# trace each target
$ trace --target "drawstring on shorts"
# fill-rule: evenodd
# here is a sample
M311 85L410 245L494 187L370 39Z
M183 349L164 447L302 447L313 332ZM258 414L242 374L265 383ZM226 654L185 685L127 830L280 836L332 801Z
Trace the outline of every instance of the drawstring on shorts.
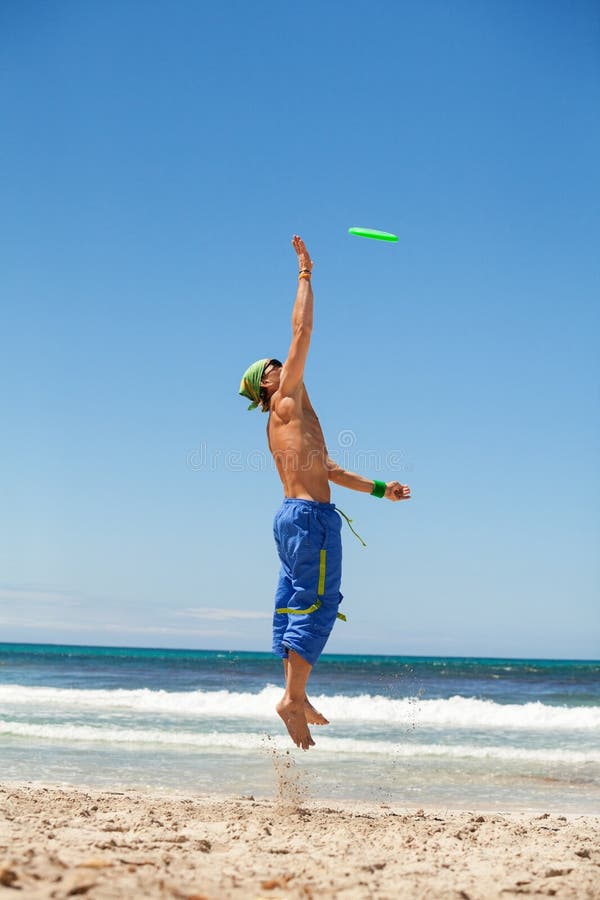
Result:
M363 539L353 527L351 523L353 520L344 512L336 505L335 509L347 522L350 528L353 533L361 543L363 547L367 546Z

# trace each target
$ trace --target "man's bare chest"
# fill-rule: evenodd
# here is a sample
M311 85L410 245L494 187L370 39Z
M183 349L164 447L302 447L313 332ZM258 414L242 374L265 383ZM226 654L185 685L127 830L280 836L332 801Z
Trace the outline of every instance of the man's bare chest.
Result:
M269 446L272 452L293 446L298 449L302 446L310 448L324 444L324 437L319 420L313 409L304 409L301 415L296 416L285 422L278 418L276 414L272 413L267 424L267 433Z

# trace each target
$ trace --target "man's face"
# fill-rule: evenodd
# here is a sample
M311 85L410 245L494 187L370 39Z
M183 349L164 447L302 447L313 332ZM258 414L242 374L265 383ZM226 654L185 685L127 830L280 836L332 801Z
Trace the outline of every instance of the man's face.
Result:
M281 374L281 366L273 365L271 360L265 367L261 380L261 386L266 388L270 396L277 388L278 388Z

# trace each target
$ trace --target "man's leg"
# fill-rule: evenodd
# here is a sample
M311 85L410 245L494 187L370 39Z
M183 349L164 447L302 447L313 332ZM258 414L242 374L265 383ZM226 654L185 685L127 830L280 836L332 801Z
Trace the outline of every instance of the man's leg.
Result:
M313 667L297 653L289 649L286 670L286 688L281 701L277 704L276 709L295 744L305 750L314 744L308 725L305 708L306 692L306 683Z
M318 711L317 711L309 700L307 694L305 694L305 710L307 722L308 724L321 725L329 724L329 721ZM283 661L284 675L285 682L287 686L288 672L288 659L284 657Z
M321 654L334 624L341 595L338 590L333 598L327 588L331 586L331 579L327 571L326 558L328 550L327 529L315 516L315 508L307 501L287 502L289 508L284 521L280 522L278 548L289 579L290 596L286 607L277 607L281 611L276 615L287 614L287 623L284 634L280 637L286 677L286 688L277 710L294 742L305 750L314 744L308 727L308 723L328 724L326 720L309 704L306 694L306 684L312 668ZM340 531L339 516L330 508L338 540Z

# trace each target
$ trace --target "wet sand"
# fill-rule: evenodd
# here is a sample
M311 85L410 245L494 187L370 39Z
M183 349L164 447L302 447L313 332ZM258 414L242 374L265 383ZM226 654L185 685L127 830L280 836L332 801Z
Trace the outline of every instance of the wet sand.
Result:
M95 900L106 898L178 898L216 900L228 898L331 898L353 900L361 898L507 898L525 893L578 899L600 898L600 816L512 812L453 811L446 809L417 810L379 804L317 802L304 799L294 785L281 782L279 799L202 797L177 793L122 792L10 783L0 784L0 898L63 898L82 895Z

